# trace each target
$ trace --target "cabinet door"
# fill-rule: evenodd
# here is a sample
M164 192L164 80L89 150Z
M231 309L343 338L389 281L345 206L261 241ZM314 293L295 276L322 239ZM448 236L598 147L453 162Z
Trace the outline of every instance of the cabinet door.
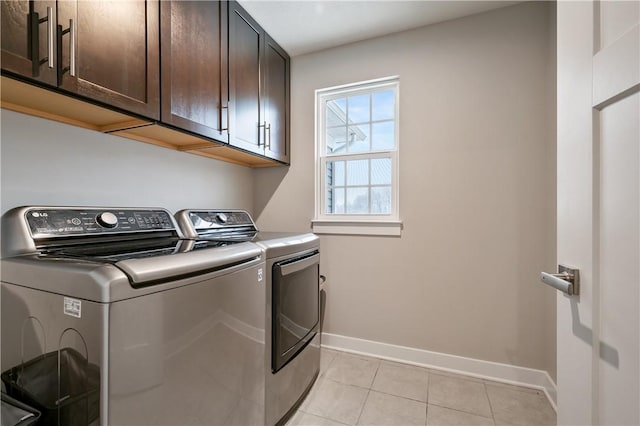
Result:
M229 2L229 104L230 121L229 144L252 152L264 154L264 125L260 102L260 63L264 30L235 2Z
M24 77L52 85L56 85L56 54L55 21L56 1L1 0L1 41L2 49L1 62L3 70L9 71Z
M109 105L153 119L159 119L159 10L157 1L104 1L81 1L59 0L58 5L58 76L59 86L66 90Z
M289 68L290 60L286 53L270 36L265 35L264 82L263 98L266 126L265 156L289 164L289 126L290 114L289 89L290 85Z
M162 90L161 121L191 132L224 142L228 140L227 134L228 74L226 63L227 59L227 2L213 1L164 1L160 3L161 15L161 67Z

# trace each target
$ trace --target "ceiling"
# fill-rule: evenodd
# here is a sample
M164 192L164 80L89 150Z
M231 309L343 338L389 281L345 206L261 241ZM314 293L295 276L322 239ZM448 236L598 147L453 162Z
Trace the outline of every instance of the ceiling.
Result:
M422 0L406 1L402 0L370 1L289 0L285 1L259 0L238 0L249 13L291 56L295 56L362 40L432 24L515 4L520 1L442 1Z

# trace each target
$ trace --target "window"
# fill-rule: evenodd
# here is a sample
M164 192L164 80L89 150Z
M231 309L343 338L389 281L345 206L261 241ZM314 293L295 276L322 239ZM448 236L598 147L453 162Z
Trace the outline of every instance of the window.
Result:
M313 222L314 232L389 235L400 235L398 199L398 103L399 81L396 77L319 90L316 91L316 174L316 218Z

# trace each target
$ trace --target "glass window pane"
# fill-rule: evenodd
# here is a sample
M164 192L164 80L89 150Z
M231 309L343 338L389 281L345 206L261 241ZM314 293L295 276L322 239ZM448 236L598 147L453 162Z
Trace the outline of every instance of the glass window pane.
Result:
M346 99L344 98L337 99L331 100L326 103L326 126L329 127L338 126L342 125L342 126L346 125Z
M347 144L347 126L340 126L338 127L331 127L326 129L326 138L327 154L336 153L341 153L345 152Z
M394 91L386 91L372 94L372 121L394 119L395 111L395 98Z
M391 158L378 158L371 160L371 185L391 185Z
M347 186L364 185L369 185L369 160L364 160L353 160L347 161Z
M393 153L387 152L397 148L396 134L398 122L397 83L390 79L388 85L382 85L378 82L370 86L360 84L335 90L328 89L319 95L318 116L323 122L318 122L320 149L318 160L326 167L319 169L325 175L317 177L325 183L324 193L317 202L324 202L324 215L386 215L395 214L396 188L397 171Z
M394 121L387 122L377 123L372 124L372 150L379 150L392 149L395 144Z
M347 201L346 214L365 214L369 213L368 188L347 188Z
M345 161L327 161L326 166L326 186L345 186Z
M327 186L325 189L325 213L332 213L333 211L334 206L333 195L333 188Z
M367 95L351 96L348 99L348 120L349 124L360 123L366 122L370 121L370 94L365 94Z
M385 186L383 187L371 187L371 214L390 214L391 210L391 186Z
M325 213L330 214L344 214L344 188L327 188L325 195Z
M326 206L326 213L331 214L345 214L345 188L331 188L326 192L331 192L330 196L331 200L331 204L327 203Z
M369 135L370 131L369 124L363 124L365 125L353 126L349 126L349 143L347 148L348 152L364 152L370 150L370 139Z

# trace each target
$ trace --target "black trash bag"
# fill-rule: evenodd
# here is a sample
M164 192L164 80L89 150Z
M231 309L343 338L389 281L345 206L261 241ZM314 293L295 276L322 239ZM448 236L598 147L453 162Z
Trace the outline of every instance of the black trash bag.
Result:
M60 377L58 377L58 351L53 351L37 357L2 373L1 378L5 385L10 396L40 411L42 416L38 424L43 425L86 426L99 418L100 410L100 372L98 366L87 361L85 357L72 348L65 348L60 350ZM60 386L60 397L58 397L58 386Z

